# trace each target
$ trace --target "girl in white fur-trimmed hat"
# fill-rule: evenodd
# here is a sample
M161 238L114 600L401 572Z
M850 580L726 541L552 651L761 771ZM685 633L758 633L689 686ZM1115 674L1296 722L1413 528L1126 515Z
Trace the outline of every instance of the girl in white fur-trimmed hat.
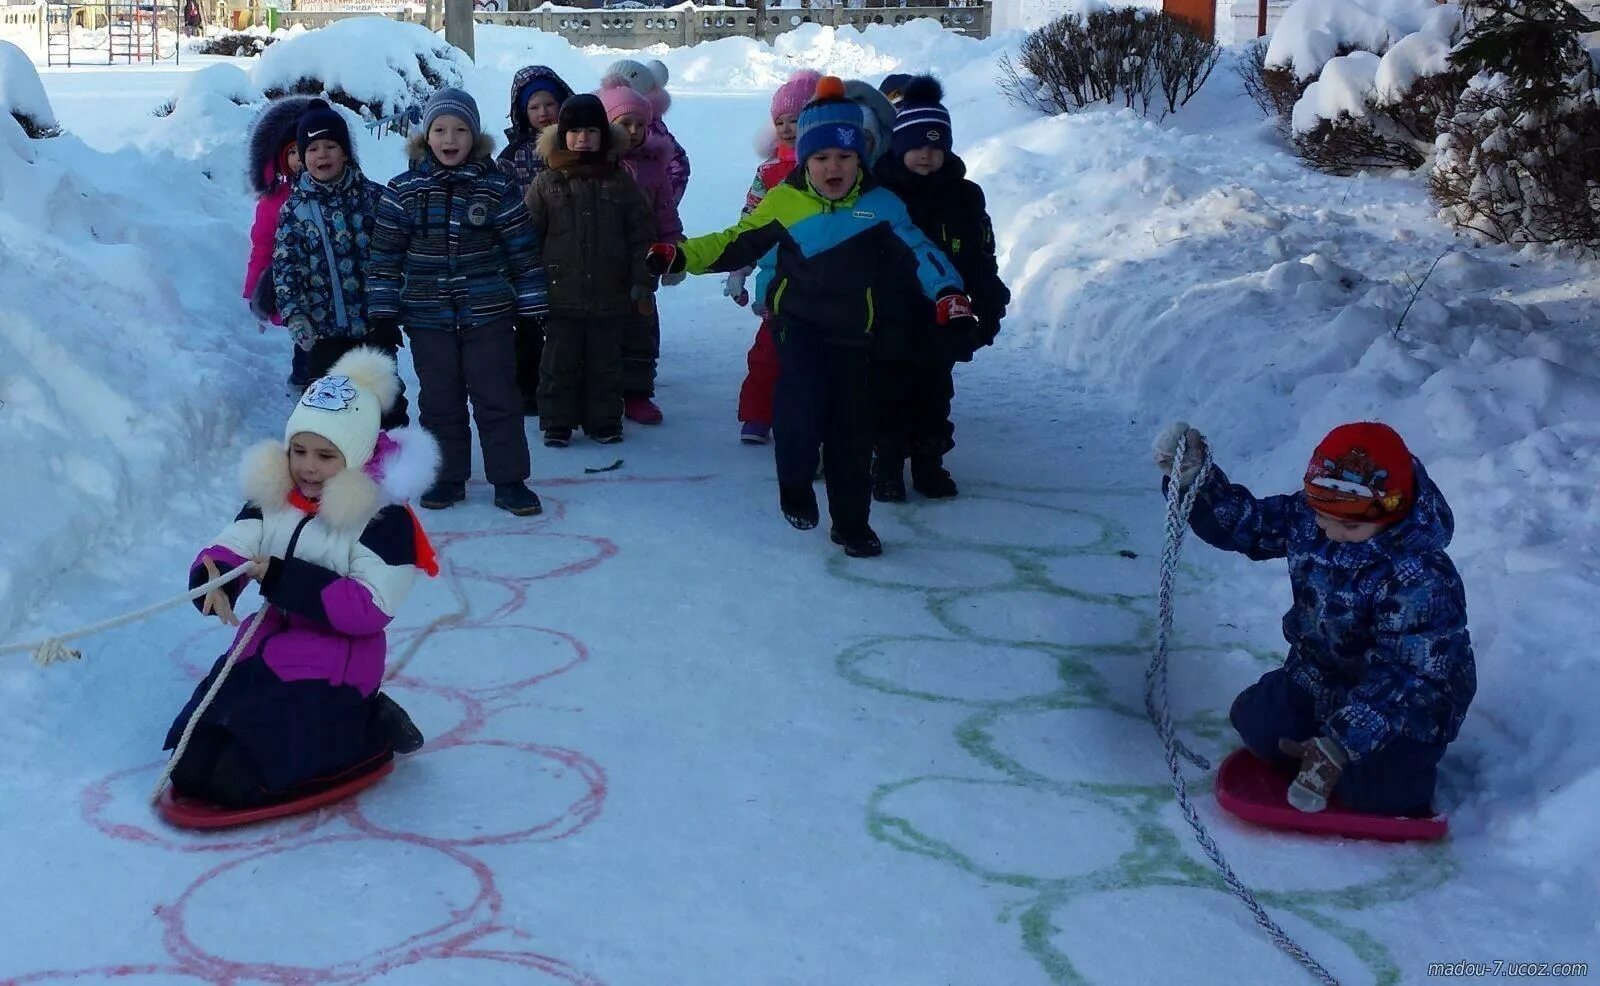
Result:
M435 439L419 426L381 433L378 422L398 397L399 382L393 357L364 346L339 359L328 375L313 382L290 414L282 440L268 440L248 451L242 467L245 508L190 567L191 588L244 563L267 605L241 623L232 615L244 576L197 602L200 611L248 633L252 621L264 621L202 717L171 778L178 794L229 807L251 807L300 797L370 771L421 746L423 737L400 707L378 691L385 665L386 628L409 593L418 568L434 576L438 570L432 547L406 501L431 485L440 459ZM171 725L165 744L171 750L224 662L221 658Z

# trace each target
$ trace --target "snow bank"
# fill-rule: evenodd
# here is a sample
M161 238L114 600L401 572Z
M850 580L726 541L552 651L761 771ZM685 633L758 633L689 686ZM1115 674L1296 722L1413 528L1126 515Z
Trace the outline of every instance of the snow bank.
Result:
M1335 57L1327 62L1317 80L1310 84L1294 108L1291 121L1293 132L1299 134L1314 130L1320 121L1336 119L1342 112L1357 117L1365 116L1369 104L1375 93L1376 80L1381 64L1380 57L1367 51L1357 51L1344 56Z
M471 65L465 54L420 25L376 16L348 18L319 29L292 33L265 50L252 67L251 80L261 91L277 93L307 91L316 84L329 93L342 93L372 109L375 115L386 117L422 103L437 89L462 86L463 70Z
M1379 103L1393 104L1407 96L1421 79L1446 72L1449 68L1449 56L1453 46L1453 36L1426 31L1420 31L1401 39L1384 53L1374 78L1374 91Z
M1267 67L1291 67L1300 79L1312 78L1342 50L1358 49L1380 54L1409 34L1420 31L1448 40L1460 19L1460 10L1454 3L1438 4L1431 0L1299 0L1282 18L1269 43L1266 58Z
M54 128L57 122L44 88L29 56L20 48L10 42L0 41L0 106L9 116L24 118L37 128Z

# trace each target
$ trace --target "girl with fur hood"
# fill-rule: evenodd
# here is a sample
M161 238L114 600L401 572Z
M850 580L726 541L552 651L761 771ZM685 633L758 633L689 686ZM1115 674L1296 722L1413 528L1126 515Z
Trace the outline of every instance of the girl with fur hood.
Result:
M252 125L248 151L248 180L258 199L250 234L251 249L246 268L242 295L258 318L281 326L271 281L261 282L270 267L279 215L301 166L297 142L297 125L300 117L314 99L308 96L287 96L270 103ZM305 355L295 346L289 383L292 388L303 388L309 380L304 367Z
M534 64L518 71L511 85L510 127L506 131L507 145L497 158L498 167L525 193L534 180L547 166L537 149L539 134L556 124L561 106L574 93L552 68ZM517 319L514 326L516 349L517 378L525 415L537 415L537 393L545 332L542 318L524 316Z
M671 105L671 98L666 89L670 73L664 63L654 60L647 64L624 58L611 64L605 71L605 77L619 76L625 79L631 87L649 100L653 110L653 119L650 125L651 133L670 144L672 152L667 165L675 206L681 204L691 173L690 162L686 152L666 125L664 118Z
M632 88L621 75L604 78L599 95L611 125L620 128L625 141L619 160L649 201L655 218L653 239L674 243L683 240L683 228L674 197L669 170L672 148L668 140L650 129L655 117L651 102ZM660 348L659 306L652 302L649 313L631 319L623 341L623 379L624 417L634 422L647 425L661 424L664 415L653 399Z
M494 505L520 517L540 513L543 505L526 484L530 462L516 371L514 320L544 315L546 298L540 243L516 184L492 163L493 138L482 133L476 102L464 90L442 89L425 104L421 130L407 142L412 168L390 181L379 207L373 238L368 308L371 317L399 320L408 335L419 382L419 419L441 444L442 463L438 479L419 501L427 509L444 509L465 499L471 467L471 423L476 421L486 478L494 487Z
M762 161L746 194L740 217L749 216L760 204L770 190L789 177L796 165L796 143L799 114L813 94L822 75L814 70L796 71L774 94L769 107L771 124L758 133L756 147ZM776 384L780 371L777 347L766 311L758 302L757 313L762 319L753 344L747 354L748 371L740 390L737 416L741 424L741 443L762 446L770 440ZM723 293L742 307L750 302L745 283L753 268L746 267L729 275Z
M530 187L527 200L532 223L543 241L550 302L539 399L545 446L562 448L570 443L574 428L581 425L592 439L607 444L621 440L624 381L624 340L633 323L652 310L653 279L644 267L644 256L656 224L649 202L619 160L630 138L610 122L600 98L581 93L564 104L557 127L547 129L540 137L540 151L550 166Z
M433 576L438 569L429 540L405 502L432 482L439 449L421 427L382 433L378 423L399 392L395 361L377 349L361 348L344 355L327 376L313 382L290 413L282 439L265 441L246 454L241 475L247 504L190 568L191 588L248 562L248 574L196 601L201 613L238 627L236 642L256 623L261 624L200 720L171 778L180 795L228 807L251 807L292 799L348 781L422 745L423 739L402 708L378 691L385 667L386 629L406 599L419 569ZM172 749L226 661L223 656L168 729L164 748ZM241 624L232 611L247 578L258 583L265 605Z

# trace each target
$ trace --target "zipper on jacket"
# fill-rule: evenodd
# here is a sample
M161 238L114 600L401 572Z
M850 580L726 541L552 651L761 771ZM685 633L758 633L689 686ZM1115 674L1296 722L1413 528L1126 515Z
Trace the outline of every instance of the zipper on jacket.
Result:
M330 292L335 312L335 327L342 329L350 329L350 323L343 296L342 282L339 277L336 257L320 203L312 198L310 202L314 220L320 232L328 264Z
M875 309L873 291L871 287L868 287L865 296L867 313L866 328L866 333L870 335L873 330L875 322Z

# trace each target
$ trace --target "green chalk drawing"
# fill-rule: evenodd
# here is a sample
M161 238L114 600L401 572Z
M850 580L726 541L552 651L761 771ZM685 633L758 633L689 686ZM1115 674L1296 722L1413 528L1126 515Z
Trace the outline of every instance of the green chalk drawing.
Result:
M942 531L930 521L954 503L903 506L894 515L911 530L918 551L980 553L1009 563L1012 577L976 588L919 585L902 575L873 579L861 564L836 555L828 563L831 576L865 586L919 597L932 625L925 634L870 636L838 653L835 670L846 680L866 690L971 710L955 729L954 740L986 774L982 776L923 775L888 781L877 786L866 802L866 825L873 838L888 846L959 870L1006 893L996 920L1016 923L1021 947L1052 983L1089 984L1062 946L1053 914L1085 894L1187 887L1217 895L1217 909L1235 906L1212 867L1192 852L1192 836L1172 806L1164 762L1151 760L1148 785L1057 779L996 744L995 727L1016 717L1054 711L1100 710L1125 719L1131 736L1151 733L1141 705L1117 699L1106 672L1128 677L1131 661L1140 676L1154 640L1155 555L1139 558L1149 568L1151 593L1144 596L1061 585L1050 577L1049 561L1069 557L1125 557L1129 533L1114 519L1082 508L1049 503L1047 497L1086 499L1147 495L1148 490L983 486L994 493L965 494L962 499L1048 511L1096 533L1081 547L997 543ZM924 785L1014 788L1071 799L1106 813L1126 830L1127 847L1111 863L1080 874L1052 876L999 870L929 833L932 826L894 808L893 799ZM1338 889L1255 887L1258 897L1271 910L1303 920L1347 946L1377 984L1400 983L1401 970L1387 945L1349 920L1352 915L1434 890L1454 877L1457 865L1444 846L1380 848L1384 875ZM1087 644L1008 639L977 633L953 613L958 607L1013 592L1040 593L1065 605L1104 607L1132 619L1124 640ZM962 647L978 661L983 650L1053 669L1036 691L1011 697L972 697L900 681L882 667L890 649L948 653ZM1183 737L1203 751L1220 755L1238 743L1224 710L1207 708L1176 720ZM1174 655L1200 661L1237 651L1266 668L1281 663L1282 655L1241 640L1178 645ZM1204 587L1205 576L1186 565L1180 572L1181 587ZM1191 792L1208 795L1211 777L1190 772ZM1282 837L1251 834L1240 839Z

